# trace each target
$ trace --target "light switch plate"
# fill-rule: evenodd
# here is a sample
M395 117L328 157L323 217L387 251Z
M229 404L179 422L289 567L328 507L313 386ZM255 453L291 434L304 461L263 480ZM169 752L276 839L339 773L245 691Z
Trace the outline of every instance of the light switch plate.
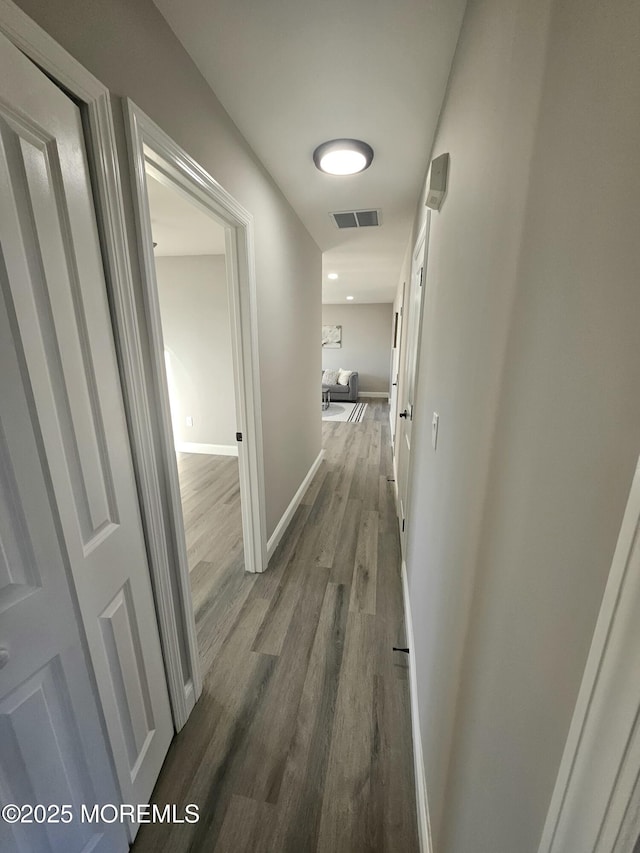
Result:
M187 416L186 419L186 426L189 427L193 427L193 420L192 416Z
M434 411L432 419L432 446L435 451L437 444L438 433L439 419L439 414Z

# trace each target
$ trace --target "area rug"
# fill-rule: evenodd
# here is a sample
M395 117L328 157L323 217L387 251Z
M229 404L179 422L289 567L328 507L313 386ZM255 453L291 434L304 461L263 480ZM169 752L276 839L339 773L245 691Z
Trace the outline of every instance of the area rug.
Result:
M332 401L327 409L322 412L322 419L328 421L337 421L353 423L357 423L362 422L368 403L336 402Z

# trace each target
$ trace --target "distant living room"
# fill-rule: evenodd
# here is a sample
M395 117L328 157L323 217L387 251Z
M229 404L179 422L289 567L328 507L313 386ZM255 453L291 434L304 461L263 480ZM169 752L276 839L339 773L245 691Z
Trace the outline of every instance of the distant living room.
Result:
M392 339L393 305L389 303L353 304L323 304L322 312L322 418L326 421L360 422L364 416L368 397L388 399L390 382Z

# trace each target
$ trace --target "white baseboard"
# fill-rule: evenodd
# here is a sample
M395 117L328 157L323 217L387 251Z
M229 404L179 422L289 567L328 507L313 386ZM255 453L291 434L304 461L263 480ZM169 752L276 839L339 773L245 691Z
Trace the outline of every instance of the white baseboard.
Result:
M237 445L223 445L202 443L186 442L176 442L175 447L176 451L180 452L213 455L238 456L238 449Z
M364 397L377 398L383 398L388 400L389 396L388 392L370 391L359 391L358 398Z
M416 806L420 847L421 853L433 853L429 815L426 782L417 697L417 680L415 658L415 646L407 577L406 564L403 559L402 566L402 579L407 645L410 650L409 655L409 674L414 765L414 769L416 793Z
M291 521L305 493L320 465L325 453L324 449L321 449L318 455L284 513L273 532L267 543L267 560L270 559Z

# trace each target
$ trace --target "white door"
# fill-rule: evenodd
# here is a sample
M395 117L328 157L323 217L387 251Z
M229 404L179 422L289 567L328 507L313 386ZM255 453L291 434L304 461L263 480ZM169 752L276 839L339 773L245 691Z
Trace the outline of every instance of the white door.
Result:
M23 735L22 772L2 764L14 784L21 773L25 780L39 776L39 757L27 749L30 737L36 738L40 717L21 697L29 684L47 680L52 697L58 697L59 714L49 715L49 726L60 726L60 761L64 761L74 728L84 724L65 695L71 678L86 679L76 624L78 616L69 609L69 592L57 592L46 605L37 603L47 588L62 589L66 573L88 648L122 801L147 803L173 734L173 729L153 603L115 353L79 108L4 38L0 39L0 283L11 334L2 340L18 360L19 376L26 401L22 422L2 397L2 411L7 420L5 463L16 471L5 473L13 515L24 511L24 521L12 527L15 543L6 552L9 567L0 624L0 643L10 647L10 659L2 674L2 708L10 709L12 730ZM49 525L58 537L60 556L41 546L31 554L31 537ZM97 761L104 775L107 767L99 753L86 749L83 758L89 768ZM27 483L27 468L41 465L40 476ZM13 476L25 484L23 494L12 489ZM37 452L26 444L30 429L38 445ZM59 576L54 574L54 559L61 560ZM48 492L35 500L44 481ZM2 744L12 738L5 729Z
M406 283L403 284L401 301L397 315L397 319L394 315L394 327L392 331L393 336L392 341L393 346L391 356L391 380L389 414L392 447L395 453L396 424L398 407L399 373L401 360L402 334L405 290Z
M15 320L13 301L4 264L0 270L0 623L0 799L3 804L69 804L79 816L81 803L107 803L119 800L90 676L90 664L84 651L67 572L67 555L58 535L55 504L48 487L48 475L29 382L24 382L25 364ZM0 851L37 851L122 851L129 847L124 827L115 825L99 828L74 819L71 824L21 825L0 821ZM4 232L1 247L5 254Z
M398 499L398 511L400 524L402 552L405 556L408 507L410 465L416 377L419 350L424 286L424 272L426 265L426 238L428 233L429 217L420 235L413 252L408 304L406 308L406 354L404 364L404 375L400 383L401 398L400 402L401 410L398 414L396 438Z

